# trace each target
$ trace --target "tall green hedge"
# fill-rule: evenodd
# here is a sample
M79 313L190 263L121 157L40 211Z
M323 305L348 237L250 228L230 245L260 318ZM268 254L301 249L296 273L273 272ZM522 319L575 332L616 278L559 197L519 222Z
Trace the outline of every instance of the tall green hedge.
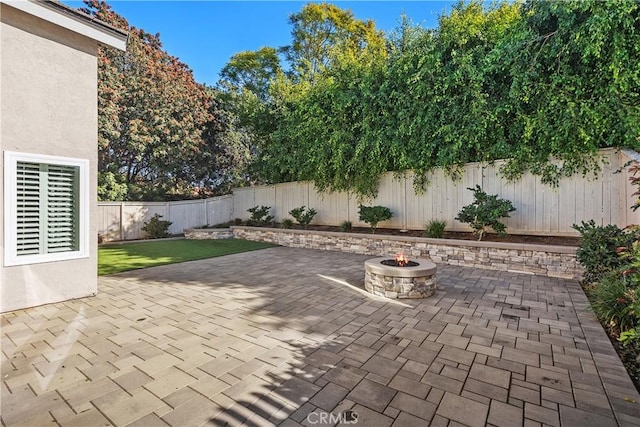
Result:
M465 162L510 159L502 171L508 178L517 178L525 169L542 176L543 181L555 185L562 176L593 171L598 167L597 149L608 147L640 148L640 66L640 3L632 0L610 1L587 1L504 3L488 7L479 2L459 3L449 15L440 17L438 28L429 31L403 22L396 35L388 38L387 56L375 52L331 50L332 64L311 82L286 79L271 85L271 107L275 129L261 152L257 167L265 181L312 180L321 189L352 191L362 196L375 196L382 172L413 169L419 178L434 167L444 167L452 173Z

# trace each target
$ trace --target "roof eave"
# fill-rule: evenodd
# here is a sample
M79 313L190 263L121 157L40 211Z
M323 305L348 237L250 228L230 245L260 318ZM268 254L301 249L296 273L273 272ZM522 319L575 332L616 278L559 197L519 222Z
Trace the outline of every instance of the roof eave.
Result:
M125 51L128 33L59 3L52 1L10 0L0 0L0 3L4 4L21 11L95 40L101 44Z

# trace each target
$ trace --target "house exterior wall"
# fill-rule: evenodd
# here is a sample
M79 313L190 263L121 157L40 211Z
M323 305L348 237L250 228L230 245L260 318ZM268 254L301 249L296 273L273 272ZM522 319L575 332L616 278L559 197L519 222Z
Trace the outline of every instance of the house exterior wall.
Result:
M0 48L2 55L0 66L0 150L76 158L89 160L89 258L18 266L4 266L5 229L0 228L0 258L3 264L0 279L0 312L91 295L97 293L97 232L96 228L97 140L97 44L94 40L19 11L5 4L0 4ZM4 164L0 176L0 198L5 204Z

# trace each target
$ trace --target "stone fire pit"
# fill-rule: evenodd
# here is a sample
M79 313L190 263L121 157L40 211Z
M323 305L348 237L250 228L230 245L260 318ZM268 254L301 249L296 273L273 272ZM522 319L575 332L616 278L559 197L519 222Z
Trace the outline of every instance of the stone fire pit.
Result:
M435 278L436 270L436 265L431 261L424 259L415 259L407 266L386 265L382 263L384 261L388 263L395 261L387 257L380 257L367 260L364 264L365 268L365 289L372 294L389 298L423 298L431 296L435 292L436 286Z

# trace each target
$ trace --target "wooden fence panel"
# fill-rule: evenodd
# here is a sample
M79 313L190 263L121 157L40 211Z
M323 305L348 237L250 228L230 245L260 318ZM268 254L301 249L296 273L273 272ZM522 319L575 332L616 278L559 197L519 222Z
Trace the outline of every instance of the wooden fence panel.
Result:
M127 202L123 207L122 212L122 225L124 232L124 240L132 240L144 238L145 233L142 230L142 225L156 214L162 215L165 220L167 216L166 205L161 203Z
M311 224L333 224L338 225L345 221L349 220L349 195L344 192L328 192L324 193L317 191L313 185L309 183L309 207L316 209L317 214Z
M98 233L103 241L110 241L123 239L121 232L121 202L113 202L111 203L100 203L98 207L97 223Z
M630 208L637 198L631 195L637 190L627 182L630 174L625 166L630 159L640 160L638 153L608 149L600 151L605 161L600 171L587 177L577 176L562 179L557 189L542 183L539 177L526 173L517 181L509 182L498 173L504 162L490 164L470 163L461 168L459 180L455 180L440 168L428 173L428 185L423 192L415 193L413 186L413 173L409 172L399 178L390 172L381 178L379 194L372 200L361 201L356 197L347 193L319 193L310 182L291 183L235 189L233 195L198 201L188 201L161 203L117 202L99 203L97 221L99 232L106 240L143 238L141 226L156 213L173 222L170 232L181 233L182 229L205 224L214 225L236 218L249 219L247 209L259 205L270 206L278 221L290 217L289 210L303 205L319 211L312 223L324 225L338 225L348 219L356 226L368 226L358 219L358 204L387 206L394 212L394 218L378 225L382 227L422 229L429 220L446 220L448 230L468 231L469 227L454 219L462 208L473 201L472 193L468 188L479 184L487 193L511 200L517 210L506 221L508 233L563 235L578 235L571 225L592 219L600 226L611 223L622 227L628 224L640 224L640 209L634 213Z
M271 214L279 214L282 212L282 208L276 205L276 186L263 186L259 187L255 187L255 197L254 195L255 202L255 206L267 206L271 207Z
M304 206L309 209L309 182L295 182L290 183L280 184L274 187L275 201L276 202L264 204L272 207L272 214L274 214L277 221L281 221L286 218L294 220L293 218L289 213L292 209Z
M406 210L405 214L406 222L406 228L411 229L420 229L424 227L425 219L431 217L431 205L429 201L429 197L427 191L419 192L415 192L413 188L414 175L411 171L406 176L405 196L406 200L405 204Z
M182 233L184 229L194 227L215 224L208 224L205 214L205 203L201 200L191 200L189 201L170 202L166 204L167 208L167 215L164 219L172 222L169 231L172 234Z
M173 234L181 234L185 228L190 228L208 224L212 225L230 221L232 217L234 196L224 196L210 199L168 202L99 202L97 219L98 233L104 241L142 239L146 235L142 230L143 224L157 214L161 215L163 220L172 221L169 232Z
M406 213L405 200L405 176L398 177L391 173L387 173L381 177L379 191L377 197L370 202L364 202L363 205L370 206L375 206L379 205L388 207L392 212L393 216L390 220L378 223L377 227L384 228L395 228L400 229L405 228L406 224L405 211ZM358 215L356 207L356 216Z
M233 212L234 218L248 219L250 215L246 210L256 206L255 197L255 187L245 187L243 188L234 189L233 196Z
M625 202L625 208L623 209L624 215L624 223L628 225L634 224L636 225L640 225L640 209L632 210L632 208L640 196L634 194L639 188L632 186L629 180L633 175L630 171L628 167L624 169L622 174L624 182L624 195L622 196ZM619 162L619 168L631 161L640 162L640 154L634 151L627 150L623 150L620 155Z
M210 225L215 225L230 221L234 218L233 214L234 204L234 197L231 195L227 195L208 199L205 199L205 207L207 222Z
M313 223L338 226L346 215L355 226L367 226L358 220L358 204L388 206L394 213L392 220L379 225L383 227L422 229L429 220L446 220L448 230L468 231L469 227L454 219L462 208L473 201L472 192L468 189L479 185L486 192L512 201L516 209L506 221L509 233L564 235L578 235L571 225L584 220L594 219L598 224L614 223L623 226L628 218L636 218L640 223L640 213L628 213L629 195L635 190L626 183L628 172L614 173L629 159L613 150L602 150L601 154L606 161L601 171L594 176L563 178L557 188L542 184L539 177L526 172L518 181L510 182L503 178L499 171L504 162L500 161L491 164L469 163L460 170L460 178L455 180L442 169L436 169L427 176L428 185L423 192L415 193L413 186L413 174L409 172L399 180L391 173L385 174L381 179L378 196L374 199L361 202L355 197L346 195L318 194L310 183L308 203L320 212ZM263 193L265 202L277 211L287 209L299 199L293 196L289 200L283 191L298 191L295 182L267 187L256 187L256 195L274 187L277 197L268 197ZM338 212L335 217L327 212ZM246 197L241 192L235 196ZM236 200L234 206L240 205Z

